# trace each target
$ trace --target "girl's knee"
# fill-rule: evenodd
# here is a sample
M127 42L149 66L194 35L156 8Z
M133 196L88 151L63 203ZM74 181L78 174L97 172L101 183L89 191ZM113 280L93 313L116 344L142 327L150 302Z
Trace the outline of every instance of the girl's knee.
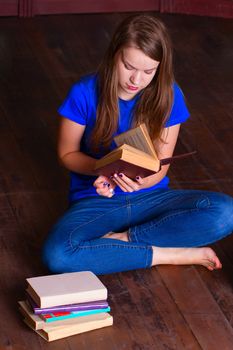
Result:
M67 272L66 270L67 260L65 252L65 249L59 244L57 244L51 240L48 239L45 243L42 250L42 260L45 265L51 272L56 273L60 273Z
M42 258L44 265L48 268L50 272L55 273L77 272L82 271L90 270L85 258L80 252L79 247L72 249L64 244L55 244L55 242L47 241L44 246L42 252Z
M215 224L217 225L217 229L225 231L229 233L231 233L233 229L233 199L232 197L225 194L219 193L220 194L216 194L215 201L213 198L214 218Z

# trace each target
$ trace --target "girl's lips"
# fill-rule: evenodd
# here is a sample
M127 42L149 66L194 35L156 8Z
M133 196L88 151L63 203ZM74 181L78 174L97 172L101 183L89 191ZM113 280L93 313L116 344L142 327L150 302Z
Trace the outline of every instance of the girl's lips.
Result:
M138 90L138 87L131 86L127 84L127 89L134 91Z

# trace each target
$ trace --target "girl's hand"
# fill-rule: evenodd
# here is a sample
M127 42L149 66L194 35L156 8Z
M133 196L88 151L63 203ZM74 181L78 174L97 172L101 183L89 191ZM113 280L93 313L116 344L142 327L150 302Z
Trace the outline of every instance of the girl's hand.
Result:
M129 178L125 175L121 173L117 174L115 173L111 179L117 185L125 192L132 192L137 191L143 188L144 182L144 180L139 176L136 177L135 180L133 180Z
M93 185L96 189L96 191L99 195L111 198L114 194L114 190L116 186L116 184L108 178L105 176L99 176L95 181L93 184Z

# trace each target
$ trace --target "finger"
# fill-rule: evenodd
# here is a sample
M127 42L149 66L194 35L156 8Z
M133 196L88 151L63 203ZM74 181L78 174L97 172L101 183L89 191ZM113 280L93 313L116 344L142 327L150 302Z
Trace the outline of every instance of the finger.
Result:
M128 188L120 183L119 182L117 179L112 180L114 181L115 185L116 185L124 192L133 192L133 190Z
M129 181L129 178L128 178L122 174L114 174L114 179L115 181L118 185L119 186L125 191L128 192L133 192L134 190Z
M104 195L108 194L110 186L110 184L105 182L103 183L101 183L96 186L96 191L97 193L102 195L103 193Z
M107 184L108 180L105 176L100 175L102 176L100 176L94 181L93 186L97 187L99 185L106 182Z
M119 181L118 179L114 179L114 181L118 187L120 187L123 192L132 192L134 191L131 187L124 183Z
M107 192L100 194L103 196L110 198L114 196L115 195L115 191L112 189L108 190Z
M109 190L105 188L97 188L96 191L99 195L104 196L108 196L109 194Z
M100 182L99 182L95 184L93 184L93 186L99 189L105 188L109 188L110 187L110 183L106 182L102 182L104 181Z
M109 196L110 198L114 196L115 194L115 192L113 188L110 188L109 191Z
M129 192L129 188L127 188L127 186L124 181L120 181L120 177L116 174L115 173L112 177L112 181L114 182L115 186L116 186L120 187L122 191L127 192Z
M110 183L108 187L108 185L103 183L104 184L98 184L96 187L96 191L98 191L98 193L107 193L110 185Z
M118 176L119 176L119 180L122 180L123 181L135 191L139 189L139 183L136 181L128 177L124 174L123 173L119 173Z
M141 176L136 176L136 178L135 179L138 184L142 185L144 182L143 178L139 177Z
M132 180L123 174L121 173L117 174L114 174L114 179L115 179L125 188L130 192L139 190L139 184L136 182Z
M103 184L103 186L97 187L96 191L99 195L108 197L112 197L115 193L114 189L116 186L116 184L114 184L112 188L108 182L108 184L104 183L106 184Z

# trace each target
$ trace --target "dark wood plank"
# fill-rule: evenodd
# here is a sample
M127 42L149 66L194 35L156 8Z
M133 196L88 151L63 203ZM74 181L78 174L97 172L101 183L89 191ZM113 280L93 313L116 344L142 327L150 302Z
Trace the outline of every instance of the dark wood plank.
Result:
M126 285L130 295L130 299L133 301L134 305L131 306L131 309L137 310L138 317L142 320L143 324L147 325L147 329L152 336L158 349L163 349L167 347L173 349L177 348L180 349L200 349L200 347L188 324L183 317L173 300L169 291L164 284L160 276L155 268L145 271L139 269L136 274L130 272L122 274L121 278L124 285Z
M224 349L230 349L233 342L233 330L220 308L196 271L192 266L184 267L169 267L161 266L159 268L159 272L173 296L176 303L193 332L202 348L206 349L210 348L216 350L221 348Z

